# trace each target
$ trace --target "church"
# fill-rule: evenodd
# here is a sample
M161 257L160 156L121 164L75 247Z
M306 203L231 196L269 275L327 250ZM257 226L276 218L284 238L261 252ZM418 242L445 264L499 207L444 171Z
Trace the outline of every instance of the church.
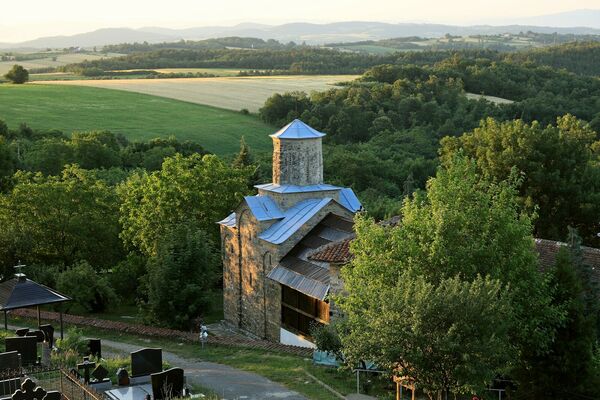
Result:
M312 325L328 324L333 312L328 296L338 278L337 271L330 270L329 263L312 259L311 256L325 246L350 238L353 232L353 217L362 207L354 192L350 189L324 183L323 172L322 139L325 135L299 120L295 120L271 136L273 143L273 172L272 183L257 185L258 195L246 197L231 214L219 222L222 242L224 299L224 318L228 323L256 337L292 345L312 347L309 337Z

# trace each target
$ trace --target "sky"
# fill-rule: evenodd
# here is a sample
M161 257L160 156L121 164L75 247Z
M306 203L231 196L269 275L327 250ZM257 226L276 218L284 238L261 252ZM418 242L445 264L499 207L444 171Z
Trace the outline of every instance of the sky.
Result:
M426 22L460 24L488 23L505 18L515 18L550 14L583 8L600 9L600 0L494 0L346 0L210 0L171 0L167 1L123 0L84 1L80 0L31 0L23 2L3 0L0 10L0 42L19 42L44 36L67 35L108 27L132 27L156 26L176 28L216 25L232 25L243 22L278 24L290 22L315 22L319 23L354 20L392 22Z

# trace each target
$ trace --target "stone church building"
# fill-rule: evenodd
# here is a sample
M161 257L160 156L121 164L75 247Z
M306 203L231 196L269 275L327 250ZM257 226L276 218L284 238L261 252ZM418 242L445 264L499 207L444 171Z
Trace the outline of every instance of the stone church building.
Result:
M326 184L323 180L322 139L325 135L296 119L271 136L273 141L273 182L256 186L259 194L246 197L230 215L220 222L223 255L224 319L238 328L258 337L287 344L311 346L307 338L312 324L327 324L331 315L328 294L337 277L329 268L329 263L308 258L322 247L352 237L353 215L362 208L353 190Z

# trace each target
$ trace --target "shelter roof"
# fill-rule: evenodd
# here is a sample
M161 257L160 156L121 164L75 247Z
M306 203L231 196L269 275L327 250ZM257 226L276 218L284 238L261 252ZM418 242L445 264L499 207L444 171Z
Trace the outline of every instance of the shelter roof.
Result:
M275 138L284 139L311 139L320 138L326 135L325 134L314 129L298 119L296 119L290 123L282 128L278 131L270 136Z
M22 274L18 274L15 278L0 283L0 311L4 311L40 305L50 304L64 302L72 299L52 289L37 283L27 278Z

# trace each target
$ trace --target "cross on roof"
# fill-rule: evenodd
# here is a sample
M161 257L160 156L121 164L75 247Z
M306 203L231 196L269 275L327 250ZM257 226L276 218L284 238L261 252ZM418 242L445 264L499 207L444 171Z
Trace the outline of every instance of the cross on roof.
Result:
M22 265L20 260L19 259L18 265L14 266L13 268L17 271L15 275L15 276L19 277L23 277L26 275L21 272L21 270L27 266L23 264Z

